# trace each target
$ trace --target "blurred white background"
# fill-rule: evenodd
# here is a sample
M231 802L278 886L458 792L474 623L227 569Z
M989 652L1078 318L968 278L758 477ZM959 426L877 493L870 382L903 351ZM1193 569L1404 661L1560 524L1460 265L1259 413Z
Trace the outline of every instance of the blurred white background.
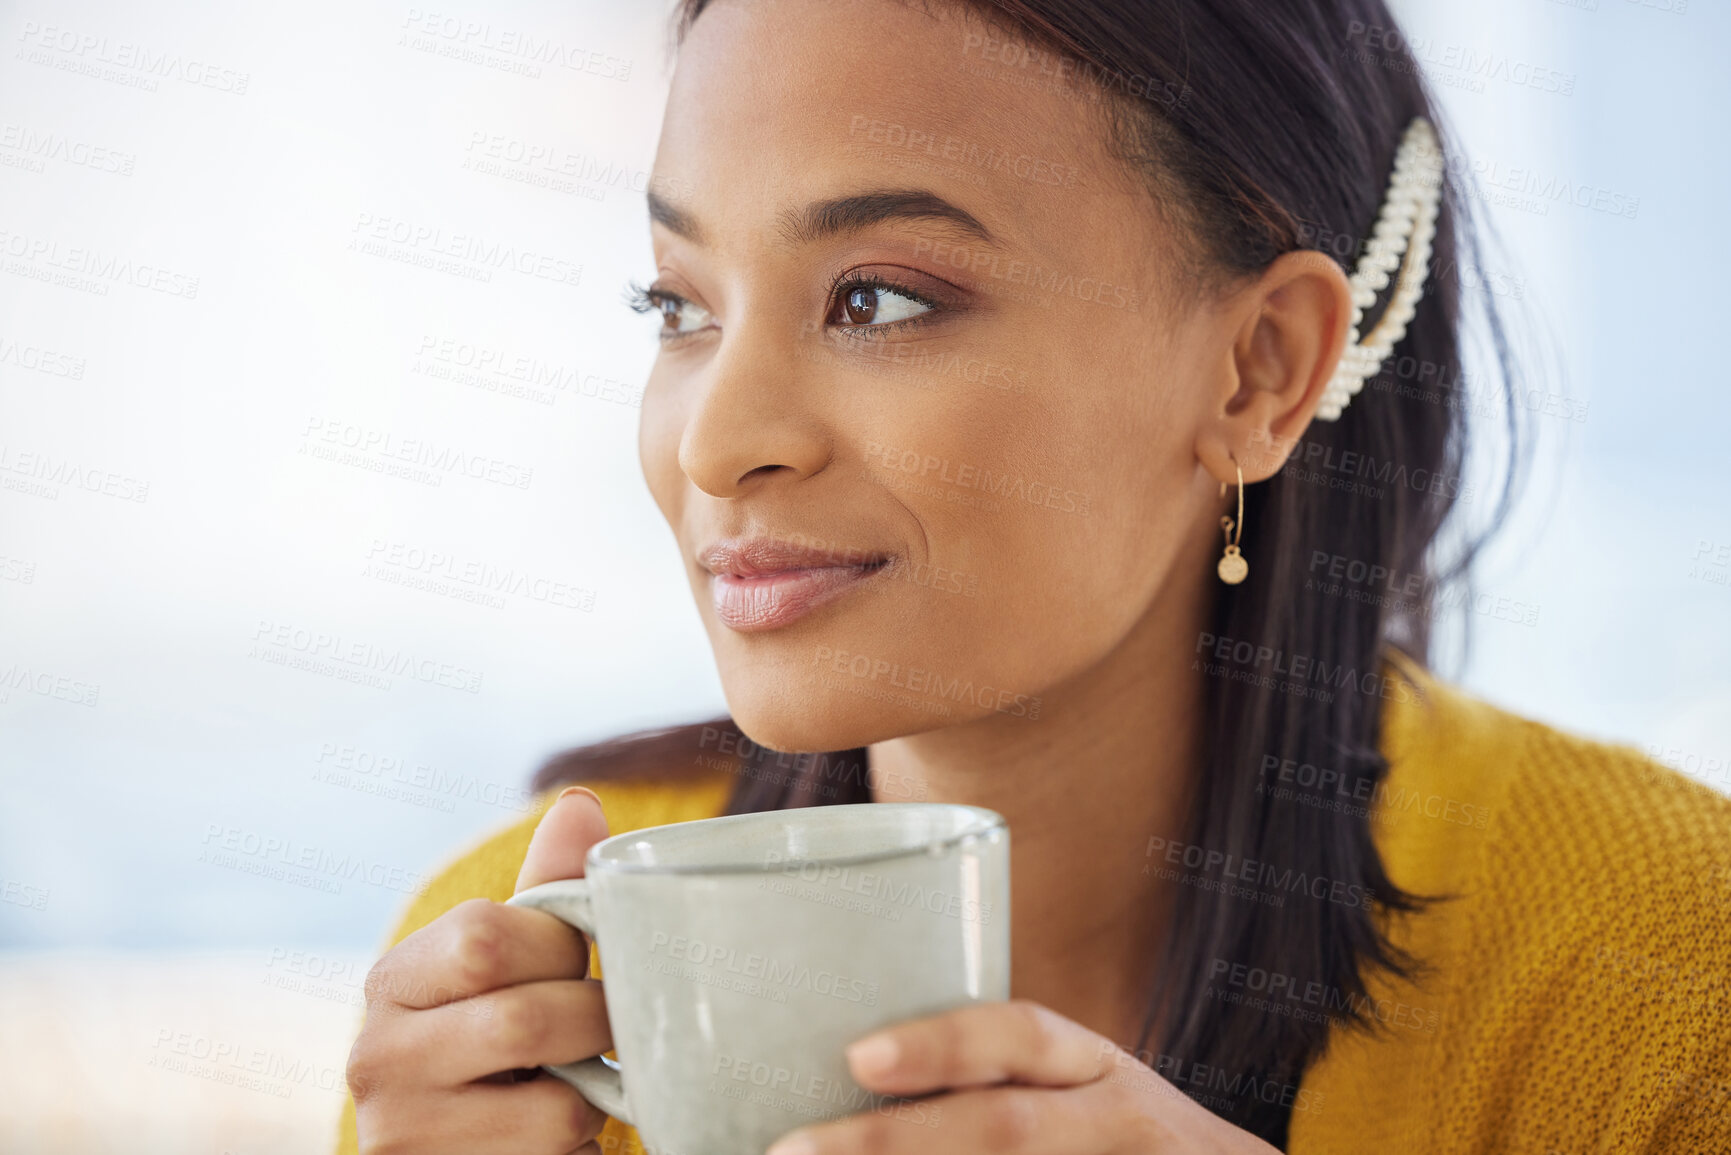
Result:
M666 90L663 3L509 0L439 10L355 0L291 5L3 0L0 4L0 1079L0 1150L7 1152L317 1152L329 1145L362 976L411 889L460 848L523 813L533 766L565 745L726 708L672 541L641 480L634 437L655 322L622 306L625 279L653 276L643 198ZM1731 105L1731 11L1703 0L1417 0L1396 6L1471 156L1505 247L1485 273L1562 358L1536 386L1570 399L1533 417L1541 439L1535 479L1520 514L1480 572L1481 589L1540 609L1532 626L1471 613L1472 649L1450 642L1442 671L1498 704L1583 733L1635 744L1722 790L1731 789L1731 518L1726 471L1731 389L1712 343L1722 309L1723 112ZM1514 82L1537 68L1570 79L1567 93Z

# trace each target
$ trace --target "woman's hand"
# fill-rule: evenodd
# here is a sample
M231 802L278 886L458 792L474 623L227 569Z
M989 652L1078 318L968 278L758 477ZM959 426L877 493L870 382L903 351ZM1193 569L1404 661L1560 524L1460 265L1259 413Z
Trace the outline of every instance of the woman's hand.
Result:
M364 1155L510 1152L525 1155L558 1155L591 1150L607 1118L566 1083L538 1072L539 1064L568 1063L602 1053L612 1046L600 982L587 980L588 944L581 934L547 913L476 899L463 903L410 935L384 956L368 975L366 1022L350 1056L346 1075L356 1108L358 1146ZM586 849L608 833L598 800L588 791L564 793L537 825L516 886L517 891L554 879L581 877Z
M853 1078L869 1091L900 1096L939 1095L793 1131L770 1148L770 1155L920 1155L937 1150L949 1155L1150 1155L1204 1153L1223 1155L1276 1155L1277 1149L1214 1115L1106 1038L1029 999L983 1004L897 1024L856 1041L846 1051Z

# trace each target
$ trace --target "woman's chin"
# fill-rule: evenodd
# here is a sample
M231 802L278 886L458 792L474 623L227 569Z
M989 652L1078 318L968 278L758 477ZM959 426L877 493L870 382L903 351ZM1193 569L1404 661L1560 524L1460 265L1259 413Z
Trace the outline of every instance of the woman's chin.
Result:
M788 699L753 694L737 699L729 695L729 710L736 725L755 744L777 752L823 752L847 750L942 727L955 720L935 717L889 703L849 700L849 695L827 695L804 690L799 707L790 710Z

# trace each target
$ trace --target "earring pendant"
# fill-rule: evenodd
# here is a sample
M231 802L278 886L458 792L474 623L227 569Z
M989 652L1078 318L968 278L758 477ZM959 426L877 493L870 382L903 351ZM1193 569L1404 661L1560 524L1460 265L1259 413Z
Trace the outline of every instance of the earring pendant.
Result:
M1225 548L1224 554L1217 564L1217 573L1221 581L1230 585L1240 584L1248 576L1248 564L1236 544L1229 544Z
M1240 550L1244 512L1244 485L1241 467L1234 461L1238 491L1238 516L1236 520L1224 514L1219 520L1225 539L1223 555L1217 564L1217 574L1222 582L1229 585L1241 584L1248 576L1248 564ZM1222 483L1222 497L1226 487Z

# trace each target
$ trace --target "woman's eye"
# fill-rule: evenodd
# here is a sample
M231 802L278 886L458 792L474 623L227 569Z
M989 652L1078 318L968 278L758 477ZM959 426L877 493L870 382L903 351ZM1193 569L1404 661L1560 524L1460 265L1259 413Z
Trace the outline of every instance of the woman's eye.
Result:
M883 285L856 285L843 291L835 314L830 318L834 323L864 326L885 324L911 319L931 310L932 306L909 295Z
M662 332L669 334L681 334L694 332L708 325L711 317L707 310L689 301L669 295L659 295L655 300L655 304L662 317Z
M711 315L708 310L672 292L642 285L632 280L628 285L624 303L636 313L659 313L663 324L657 333L662 340L699 331L711 324Z

